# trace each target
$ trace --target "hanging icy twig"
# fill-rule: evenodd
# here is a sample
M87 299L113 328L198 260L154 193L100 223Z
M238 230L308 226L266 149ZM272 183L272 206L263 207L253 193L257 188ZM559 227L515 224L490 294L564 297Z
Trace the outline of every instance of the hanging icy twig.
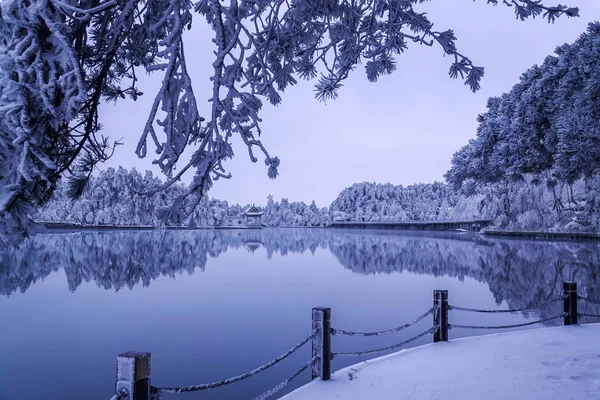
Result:
M93 14L95 14L104 11L117 5L116 0L107 1L95 7L83 9L72 5L64 1L54 0L50 0L54 6L67 12L70 12L76 14L80 14L81 16L74 16L75 18L86 19L91 18Z

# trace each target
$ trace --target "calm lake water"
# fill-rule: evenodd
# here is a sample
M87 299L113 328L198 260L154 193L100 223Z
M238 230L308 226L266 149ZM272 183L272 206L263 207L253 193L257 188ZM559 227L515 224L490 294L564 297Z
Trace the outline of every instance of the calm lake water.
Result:
M17 248L0 251L0 400L59 399L109 399L114 393L116 354L133 349L152 352L152 383L157 386L173 386L206 383L246 372L276 357L308 335L311 329L311 308L317 306L332 307L332 327L357 331L375 331L394 327L410 321L431 307L433 289L449 289L449 303L461 306L494 309L518 308L542 303L561 295L563 280L576 280L581 295L600 297L600 245L595 242L561 242L489 239L469 234L335 230L331 229L267 229L238 231L201 231L80 232L37 235ZM250 399L273 387L310 360L310 345L271 369L245 381L230 386L192 394L164 395L164 399ZM391 336L369 338L333 336L333 352L352 351L382 347L406 340L432 327L431 316L415 326ZM553 304L534 314L487 315L450 311L450 323L476 325L517 323L560 314L562 304ZM490 331L451 329L450 338L482 334ZM361 361L360 357L333 359L334 370ZM305 372L278 395L308 382L311 373ZM581 312L600 313L599 309L580 303ZM433 341L430 334L410 344L416 346ZM545 325L562 324L562 320L553 320Z

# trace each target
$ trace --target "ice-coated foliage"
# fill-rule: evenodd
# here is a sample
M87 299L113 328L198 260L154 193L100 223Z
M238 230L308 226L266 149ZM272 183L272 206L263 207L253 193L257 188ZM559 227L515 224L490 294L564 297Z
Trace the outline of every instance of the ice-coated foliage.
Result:
M541 65L535 65L522 75L519 82L507 93L488 100L487 111L478 117L479 126L476 137L454 155L451 169L446 175L448 182L459 188L469 181L484 183L493 183L501 181L522 181L527 174L553 188L559 183L571 185L581 179L589 179L596 175L600 167L600 126L598 122L600 114L600 23L591 23L586 31L572 44L565 44L555 50L556 55L547 57Z
M455 216L452 211L457 203L459 196L445 184L438 182L431 184L417 184L404 187L390 184L378 184L365 182L353 185L343 190L331 204L330 211L333 221L371 221L375 222L404 221L425 221L448 220ZM474 217L474 215L464 217Z
M328 209L324 208L319 209L314 201L308 206L303 202L289 202L288 199L282 199L281 202L275 202L272 196L269 196L265 209L265 213L262 221L269 226L276 227L296 227L300 226L309 227L316 227L329 225L330 221Z
M263 223L272 227L322 227L341 221L380 222L424 221L442 221L481 218L494 220L497 228L516 230L600 231L600 213L597 206L600 202L600 180L595 178L569 185L559 185L551 189L527 175L522 182L499 182L482 185L470 192L441 183L409 185L405 187L386 184L360 183L344 189L329 207L319 208L314 201L309 205L302 202L291 202L285 198L276 203L270 195L264 208ZM186 192L187 188L179 183L151 196L140 194L129 187L146 188L160 186L163 182L148 171L143 175L135 170L109 168L89 178L88 188L78 200L71 200L68 195L69 186L61 181L49 201L32 215L37 222L57 222L87 225L148 226L183 226L191 228L205 228L217 226L228 216L241 215L248 207L204 196L187 219L165 222L161 215L170 210L170 200Z
M527 175L521 182L500 182L481 185L471 190L456 190L453 186L441 183L409 185L405 187L401 185L365 183L355 184L343 190L329 208L330 217L333 222L344 221L379 222L424 221L442 221L472 219L492 219L497 228L512 230L594 231L600 231L600 213L596 205L600 203L599 191L600 183L599 179L591 179L586 183L579 181L572 185L560 185L551 189Z
M574 43L561 46L539 66L534 66L522 75L519 82L509 92L488 100L487 111L478 117L479 126L476 137L453 155L451 170L445 176L453 188L462 188L463 193L476 193L490 198L493 191L504 205L495 215L502 219L501 224L519 229L541 226L549 227L557 223L571 230L598 229L597 175L600 168L600 76L600 23L591 23L586 31ZM514 209L514 202L528 203L530 207L520 206Z
M78 199L72 200L68 193L70 186L64 182L58 182L57 187L49 201L31 215L38 222L54 222L87 225L142 226L160 227L165 225L174 226L186 226L192 228L213 227L219 225L226 216L240 215L249 208L204 196L187 219L178 220L163 218L164 213L169 212L171 199L176 198L186 192L188 188L181 184L172 185L150 196L131 189L132 187L150 190L164 183L149 171L142 175L133 168L130 172L120 167L116 169L110 168L88 178L87 188ZM329 216L327 208L318 208L313 200L310 206L302 202L290 202L286 199L275 203L270 195L262 222L270 226L324 226L329 224Z
M161 226L165 223L160 219L161 212L168 208L171 199L185 192L185 185L173 185L163 192L150 196L143 195L129 189L133 184L137 187L152 187L162 184L161 180L148 171L143 176L133 168L130 172L120 167L118 169L110 168L90 177L87 184L87 188L77 200L71 200L68 194L69 185L64 182L59 182L55 191L48 202L32 215L35 220L41 222L60 222L87 225L116 225L123 226L132 225Z
M76 118L86 94L84 81L75 52L69 41L63 14L47 1L26 2L21 0L0 3L0 234L12 231L22 231L28 228L27 212L46 201L52 192L56 181L60 176L60 165L75 146L66 131L70 122Z
M478 90L483 71L457 50L453 30L434 30L434 24L418 8L422 0L343 0L321 1L297 0L201 0L195 3L189 0L39 0L35 1L2 1L0 18L0 232L27 232L28 212L47 201L59 177L68 175L73 186L69 193L73 196L81 195L96 164L107 159L114 148L102 135L98 107L102 101L130 98L134 100L143 93L138 89L136 74L144 71L162 74L162 84L149 111L136 152L138 156L145 157L149 146L153 146L158 154L154 161L168 177L168 181L148 191L156 193L174 184L189 170L195 170L193 184L173 200L171 209L164 212L163 217L180 221L189 217L214 180L229 176L221 163L234 155L230 139L237 134L246 145L252 162L257 161L256 150L263 154L269 177L276 178L280 160L268 153L258 138L261 132L259 114L264 99L274 105L281 103L281 93L300 79L316 79L316 98L324 100L336 97L343 81L358 64L365 64L367 78L372 81L396 69L396 58L412 43L438 46L451 60L450 77L461 77L472 90ZM214 54L206 54L214 70L208 111L199 109L185 61L183 33L197 19L200 14L214 31ZM535 0L515 0L501 3L515 10L517 18L524 19L542 14L551 22L560 15L576 16L579 10L560 5L548 7ZM179 160L188 145L195 147L189 160Z

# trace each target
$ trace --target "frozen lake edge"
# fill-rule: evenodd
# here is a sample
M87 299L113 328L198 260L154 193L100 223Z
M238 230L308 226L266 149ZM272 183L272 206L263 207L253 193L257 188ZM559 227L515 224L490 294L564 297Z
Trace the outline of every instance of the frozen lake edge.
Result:
M335 372L329 382L316 380L282 397L287 400L352 398L356 400L377 399L434 399L447 398L476 399L533 399L552 398L571 399L600 398L600 350L593 344L600 334L600 323L582 325L553 327L464 338L420 346L352 365Z

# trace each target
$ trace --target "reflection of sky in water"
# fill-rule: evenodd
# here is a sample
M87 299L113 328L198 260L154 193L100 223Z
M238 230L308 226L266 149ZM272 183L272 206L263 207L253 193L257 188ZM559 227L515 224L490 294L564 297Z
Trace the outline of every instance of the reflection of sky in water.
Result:
M132 349L152 351L153 383L158 386L203 383L245 372L282 353L309 333L312 306L331 306L333 327L361 331L387 329L413 319L431 306L433 289L449 289L451 303L484 308L507 307L519 307L544 298L544 293L561 288L563 278L575 274L585 293L597 292L599 276L591 267L598 259L598 245L590 244L508 241L496 241L441 235L432 237L321 230L268 230L257 232L120 232L38 236L19 249L0 254L0 314L2 337L0 344L0 399L78 398L109 399L114 384L115 354ZM241 383L195 395L178 395L186 399L249 398L266 390L296 370L309 356L309 347L265 373ZM349 338L334 336L334 351L367 349L393 344L426 330L432 324L429 318L410 330L385 338ZM485 316L452 312L451 323L500 324L523 321L522 315ZM358 358L334 359L334 369L356 362ZM479 332L451 330L450 338ZM559 311L554 307L541 313L547 317ZM308 381L306 373L292 387ZM414 345L430 342L432 337L425 337ZM260 246L252 254L248 249L259 242Z

